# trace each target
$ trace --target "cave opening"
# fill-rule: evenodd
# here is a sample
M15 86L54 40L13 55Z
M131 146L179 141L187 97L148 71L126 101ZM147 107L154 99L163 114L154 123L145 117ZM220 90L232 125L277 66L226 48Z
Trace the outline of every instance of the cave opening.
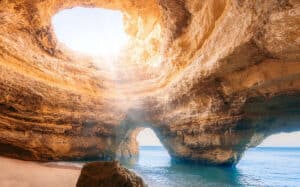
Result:
M300 135L300 131L296 131L294 132L284 132L276 134L271 135L265 139L257 146L260 147L278 147L285 148L283 147L289 148L296 147L300 147L300 143L299 139Z
M168 152L157 136L155 132L150 128L145 128L141 129L136 138L139 148L138 164L141 165L149 166L153 167L168 166L170 165L171 160L170 156Z
M163 146L153 130L150 128L143 128L145 129L141 129L136 138L139 145L139 147L154 146L163 147Z
M112 57L117 56L129 40L129 37L126 33L123 26L123 14L119 11L100 8L91 8L75 7L70 9L65 9L59 12L52 17L52 23L55 34L59 42L63 44L69 48L77 52L91 56L102 57Z
M284 170L281 168L288 168L292 171L298 172L299 170L295 163L299 162L297 159L299 155L300 143L299 139L300 135L300 131L294 131L292 132L283 132L271 135L264 139L260 144L253 148L248 149L244 154L240 161L237 165L237 168L241 174L246 173L254 176L257 175L257 176L261 175L262 176L266 173L274 172L279 177L284 174ZM254 168L262 168L259 172L254 169L249 171L249 167Z

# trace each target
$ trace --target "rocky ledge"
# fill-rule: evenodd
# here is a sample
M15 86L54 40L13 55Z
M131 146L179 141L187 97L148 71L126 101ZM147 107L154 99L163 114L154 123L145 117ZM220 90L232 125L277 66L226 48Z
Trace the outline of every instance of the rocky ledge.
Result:
M91 158L115 158L119 156L131 156L137 154L136 134L143 128L151 127L174 159L212 164L224 164L231 165L237 163L246 149L259 143L266 137L274 133L299 130L300 109L300 2L296 0L185 0L110 0L55 0L51 1L35 0L20 0L18 1L0 1L0 154L26 160L71 160ZM51 25L51 17L60 10L77 6L107 8L122 11L124 15L124 24L126 31L131 37L131 41L114 64L115 68L108 68L109 62L76 54L57 41Z

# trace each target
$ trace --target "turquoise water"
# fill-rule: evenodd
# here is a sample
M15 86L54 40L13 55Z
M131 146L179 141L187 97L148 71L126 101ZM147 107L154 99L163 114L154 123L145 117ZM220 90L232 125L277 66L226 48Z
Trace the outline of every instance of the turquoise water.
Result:
M300 148L265 148L261 147L249 149L239 163L235 167L231 168L193 165L188 165L176 163L172 163L168 154L163 147L140 147L140 155L136 162L123 162L123 165L139 174L150 187L189 187L212 186L294 186L296 187L300 186Z

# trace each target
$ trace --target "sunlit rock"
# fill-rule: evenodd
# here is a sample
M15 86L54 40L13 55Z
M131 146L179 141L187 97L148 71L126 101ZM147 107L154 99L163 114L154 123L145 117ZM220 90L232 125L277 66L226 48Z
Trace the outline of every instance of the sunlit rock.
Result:
M300 24L299 18L300 6L299 1L289 0L242 1L238 0L190 0L186 1L164 0L109 1L93 0L89 1L71 0L36 1L23 0L19 1L0 1L0 154L27 160L71 160L91 158L100 158L111 159L123 154L130 156L137 153L135 142L133 133L137 128L148 127L153 129L173 158L180 160L212 164L236 164L246 149L257 144L270 134L285 131L299 130L300 106ZM114 63L77 54L58 42L53 32L50 18L58 11L76 6L97 7L119 10L123 13L125 31L132 37L125 49Z
M114 161L110 162L94 162L88 163L84 165L81 171L81 173L77 182L76 187L87 187L85 186L94 187L108 187L106 186L113 187L145 187L147 186L139 176L138 176L133 172L121 166L118 162Z

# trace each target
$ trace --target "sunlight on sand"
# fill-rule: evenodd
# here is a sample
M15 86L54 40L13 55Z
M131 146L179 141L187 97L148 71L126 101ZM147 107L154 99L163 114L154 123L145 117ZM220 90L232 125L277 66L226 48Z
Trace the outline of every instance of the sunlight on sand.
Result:
M71 168L55 167L47 166L41 163L34 162L28 161L24 161L2 157L0 157L0 187L75 187L78 178L80 173L80 168Z

